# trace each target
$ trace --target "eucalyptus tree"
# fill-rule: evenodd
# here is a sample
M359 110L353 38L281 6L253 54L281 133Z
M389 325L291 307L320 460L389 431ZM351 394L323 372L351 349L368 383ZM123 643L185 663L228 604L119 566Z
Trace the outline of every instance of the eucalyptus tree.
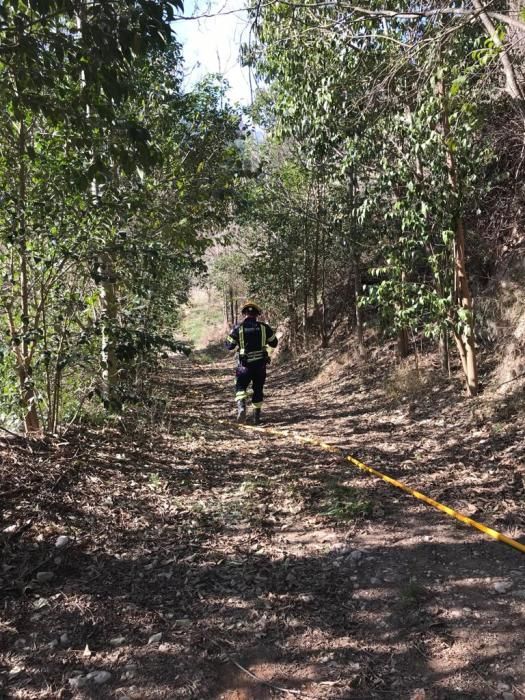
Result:
M185 94L178 89L176 76L168 68L174 57L163 55L146 67L145 93L135 102L146 115L144 123L148 126L148 138L157 154L154 162L132 186L138 197L136 207L127 213L125 232L117 233L118 245L114 253L117 262L122 311L117 313L116 328L121 337L125 333L127 338L125 349L128 356L143 357L143 349L163 343L171 344L180 306L186 298L192 273L204 270L202 256L231 217L231 203L240 166L241 152L239 145L239 115L229 104L225 97L226 86L217 78L210 76ZM122 312L126 314L125 324Z
M268 90L274 101L275 124L272 133L278 138L293 138L304 162L317 182L322 181L323 196L329 204L331 223L325 222L321 230L329 229L322 255L334 262L333 268L346 275L346 306L353 307L358 349L363 353L363 320L360 306L362 267L367 255L367 248L377 237L369 223L357 214L366 199L366 192L373 159L381 143L373 126L381 116L381 111L389 108L379 81L381 68L389 63L392 50L390 43L374 41L364 30L359 40L354 40L353 33L345 23L347 11L336 4L320 5L314 3L298 6L276 3L255 14L257 42L246 53L246 58L269 84ZM305 256L315 258L318 245L317 235L306 243ZM314 308L317 304L317 295L314 289Z
M96 392L113 411L130 392L126 380L164 344L174 348L173 329L181 302L186 298L189 280L217 227L228 219L240 152L237 143L239 117L224 100L224 86L210 79L184 95L180 89L177 48L152 51L136 66L134 94L129 93L116 110L115 128L97 130L90 144L80 135L77 143L73 125L52 130L43 115L36 115L32 138L31 174L24 209L28 225L27 258L29 265L27 355L19 355L21 313L16 311L19 282L16 271L4 281L3 296L9 335L19 366L30 367L24 387L32 396L22 394L27 430L37 430L42 408L48 430L54 431L64 410L75 411L81 397ZM106 375L112 384L98 382L97 342L100 337L115 369ZM7 198L2 213L6 275L9 261L9 227L14 218L13 201ZM8 193L10 170L6 166L0 173ZM94 141L99 163L90 171ZM93 177L96 182L96 200L89 185ZM12 365L4 357L4 372ZM35 414L35 421L29 424L28 413ZM11 162L5 146L5 164Z
M94 142L115 129L117 106L129 91L130 69L137 57L155 46L164 45L172 39L170 23L181 6L178 2L152 2L125 0L104 3L81 0L6 1L0 6L0 94L3 115L0 148L1 176L6 185L2 209L3 305L6 313L8 334L18 377L26 431L36 431L40 424L33 377L35 349L43 333L42 325L52 285L57 284L58 274L50 271L53 265L61 272L77 248L81 227L72 226L72 211L87 211L94 205L86 196L87 184L108 168L108 164L95 149ZM122 140L113 146L111 164L125 156L129 145ZM52 211L55 215L55 225L43 231L44 222L49 224ZM53 166L62 163L64 170L56 175ZM51 165L49 157L54 150L56 158Z
M256 294L265 307L290 319L291 344L296 348L300 342L301 320L303 335L305 331L304 321L297 310L309 303L312 287L312 259L305 255L306 240L311 234L315 219L315 211L310 174L298 158L291 141L281 147L268 140L261 149L260 158L264 164L260 172L245 178L239 191L236 213L236 219L240 226L235 242L242 257L241 271L251 294Z
M473 304L467 272L467 219L480 192L491 155L483 142L482 119L498 78L491 66L504 57L505 49L492 33L487 39L481 12L463 8L457 13L436 8L419 12L411 6L391 8L375 2L362 8L337 3L275 4L253 8L257 41L245 54L268 83L275 100L275 133L282 137L294 136L311 164L321 158L335 185L346 184L351 202L347 212L346 244L380 276L380 282L371 289L372 298L385 312L393 328L405 337L408 329L455 336L470 395L478 391Z
M11 386L9 372L16 371L20 387L20 398L26 431L38 431L43 410L50 430L57 428L63 373L73 389L80 367L93 379L98 367L94 343L102 335L104 386L95 386L109 406L115 401L122 361L171 338L171 332L159 337L160 326L171 323L187 288L189 271L195 267L213 228L227 217L238 152L238 117L224 104L223 89L211 80L184 96L180 88L180 54L169 25L179 4L164 2L50 2L5 2L0 9L0 84L2 119L0 126L0 176L4 193L0 206L3 326L7 342L2 351L2 368L6 387Z

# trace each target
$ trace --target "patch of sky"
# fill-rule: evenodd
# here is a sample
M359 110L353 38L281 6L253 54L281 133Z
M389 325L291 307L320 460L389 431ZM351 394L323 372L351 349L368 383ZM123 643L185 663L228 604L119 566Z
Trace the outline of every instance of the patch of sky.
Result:
M249 41L250 24L244 6L244 0L210 0L204 3L197 0L185 0L182 18L175 20L174 30L178 39L183 46L183 52L185 63L185 85L189 88L208 74L221 74L229 84L229 97L231 102L246 106L251 103L250 77L248 69L241 66L239 56L241 44Z

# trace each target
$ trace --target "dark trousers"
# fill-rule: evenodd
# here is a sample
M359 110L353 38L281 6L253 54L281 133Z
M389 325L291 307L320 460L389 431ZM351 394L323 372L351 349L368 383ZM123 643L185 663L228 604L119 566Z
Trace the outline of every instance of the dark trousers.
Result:
M266 377L266 362L255 362L246 366L238 365L236 372L236 382L235 386L236 392L236 401L247 398L247 389L252 382L253 390L252 402L255 407L260 407L263 401L263 389Z

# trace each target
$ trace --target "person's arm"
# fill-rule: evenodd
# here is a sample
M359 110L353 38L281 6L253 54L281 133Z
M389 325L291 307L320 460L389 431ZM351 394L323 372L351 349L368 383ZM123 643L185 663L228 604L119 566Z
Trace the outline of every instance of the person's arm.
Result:
M227 337L225 343L227 350L234 350L239 344L239 333L238 326L235 326Z
M278 341L275 331L267 324L264 324L266 325L267 337L266 344L273 348L277 347Z

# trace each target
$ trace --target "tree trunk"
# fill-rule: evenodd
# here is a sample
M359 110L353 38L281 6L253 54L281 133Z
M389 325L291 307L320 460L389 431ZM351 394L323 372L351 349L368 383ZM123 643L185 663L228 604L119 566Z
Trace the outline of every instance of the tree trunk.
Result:
M61 362L62 358L62 352L66 329L63 327L58 345L54 370L52 389L51 396L53 397L49 403L48 420L48 429L51 433L55 433L57 430L59 419L59 414L61 394L62 374Z
M62 370L57 366L54 377L52 409L50 406L51 420L48 421L50 433L56 433L59 424L60 404L61 394Z
M322 256L321 265L321 303L322 307L321 312L321 344L322 348L327 348L329 344L328 313L328 308L326 294L326 226L324 222L322 230L321 245Z
M462 331L454 330L454 335L466 380L466 388L469 396L475 396L478 391L478 381L477 360L475 344L475 329L473 307L473 303L466 270L465 231L463 219L460 212L456 211L453 219L454 241L454 297L458 318L451 319L455 330L460 320ZM442 130L444 143L446 147L446 164L449 184L455 199L459 199L460 192L459 181L454 155L450 145L450 130L446 92L442 79L438 83L438 90L442 105Z
M398 331L397 344L397 354L400 359L406 358L409 354L409 342L408 331L405 326Z
M230 284L229 289L229 303L230 313L231 323L232 325L236 322L235 321L234 298L232 286Z
M24 429L26 433L35 433L40 431L40 423L36 403L36 396L32 384L31 367L24 364L18 366L17 371L19 379L21 398L21 402L24 412Z
M454 255L455 271L455 282L454 287L456 302L459 308L465 312L465 317L462 321L463 331L454 333L466 379L467 391L470 397L476 395L478 391L478 381L477 360L475 344L473 304L467 277L465 261L465 246L464 225L462 219L458 218L455 229Z
M18 364L17 368L21 394L21 405L24 411L24 425L26 434L40 431L40 423L37 410L36 397L33 386L29 333L30 329L29 282L27 241L25 210L26 201L27 175L26 163L27 129L23 117L20 124L20 131L18 145L19 171L18 193L19 197L18 208L18 249L20 269L20 297L21 319L21 340L20 351L17 355Z
M308 334L308 292L306 284L306 277L305 279L305 283L303 287L303 315L302 322L303 328L304 346L307 347L309 339Z
M320 214L319 209L320 205L319 198L320 198L319 185L317 188L316 217L314 247L314 254L312 276L312 293L313 317L317 322L318 314L318 286L319 264L319 248L320 226Z
M115 335L117 320L116 278L112 259L108 252L104 251L98 255L97 275L99 287L101 307L101 369L102 391L103 398L106 409L110 411L118 411L121 407L121 402L118 393L119 376L115 345ZM82 32L87 6L86 2L81 2L76 21L78 31ZM99 193L97 183L93 178L90 187L93 205L96 206L99 202ZM85 72L81 69L79 77L80 87L85 88ZM89 121L90 107L86 104L85 113Z
M364 341L364 327L362 310L359 303L360 299L360 294L362 286L361 275L361 266L359 256L354 252L353 258L354 276L354 293L355 315L355 321L357 345L357 350L360 357L365 359L366 351Z
M296 308L294 299L289 296L288 303L288 315L290 326L290 347L293 352L296 353L298 349L298 322Z
M116 278L112 260L108 252L99 254L98 265L98 272L101 307L102 335L101 359L103 394L106 406L110 411L119 410L121 404L118 394L119 375L115 344L115 335L117 324L117 312L118 308L116 292Z
M441 367L443 371L450 375L450 366L449 343L448 330L442 329L440 333L439 340L439 350L441 362Z
M405 326L398 330L397 346L397 353L399 358L402 359L406 358L409 354L409 337L408 328ZM405 307L405 295L406 273L404 269L401 273L401 285L402 289L401 296L401 301L397 311L404 311Z
M297 311L297 295L296 282L293 268L291 268L286 286L286 298L288 310L287 312L290 320L290 346L295 354L299 350L299 317Z
M309 325L308 320L309 286L310 279L309 270L310 266L309 251L308 221L305 217L304 229L303 258L303 307L302 320L304 340L304 346L307 347L309 339L308 328Z

